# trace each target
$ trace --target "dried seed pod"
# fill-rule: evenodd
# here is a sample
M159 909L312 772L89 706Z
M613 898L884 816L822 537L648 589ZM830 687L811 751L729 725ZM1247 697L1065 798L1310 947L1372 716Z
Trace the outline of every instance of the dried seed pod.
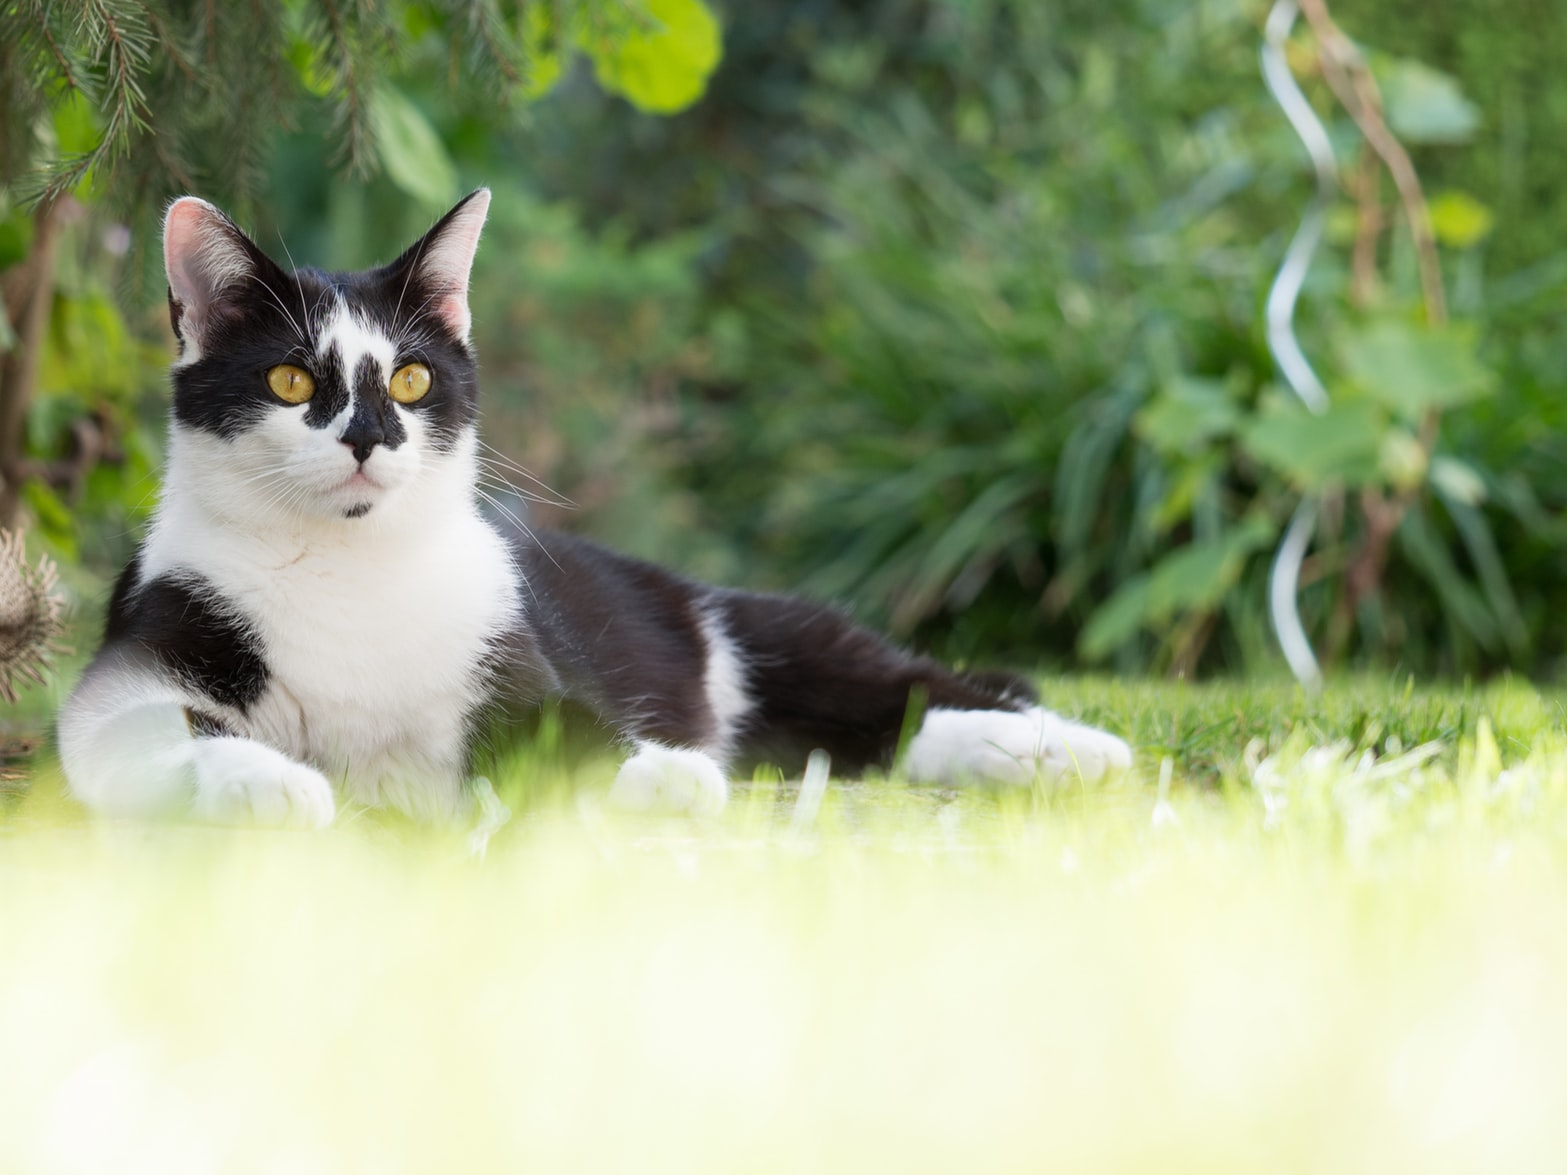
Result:
M33 564L27 563L21 532L0 531L0 698L16 703L18 684L26 680L42 684L51 657L61 649L54 641L61 631L64 602L56 590L57 569L46 557Z

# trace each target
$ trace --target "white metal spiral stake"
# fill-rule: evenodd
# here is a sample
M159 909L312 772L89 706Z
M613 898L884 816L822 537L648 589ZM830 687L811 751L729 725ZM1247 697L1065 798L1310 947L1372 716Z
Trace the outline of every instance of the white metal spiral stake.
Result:
M1327 392L1302 352L1293 327L1293 312L1313 255L1321 241L1327 210L1338 189L1337 167L1326 129L1317 117L1288 67L1284 46L1300 10L1295 0L1277 0L1266 23L1261 58L1264 80L1307 149L1316 173L1316 192L1289 247L1269 294L1266 307L1267 341L1282 376L1311 412L1323 413L1328 405ZM1280 646L1295 677L1310 689L1321 684L1321 672L1300 618L1298 603L1299 580L1304 557L1316 525L1319 502L1307 494L1296 509L1274 559L1269 584L1270 612Z

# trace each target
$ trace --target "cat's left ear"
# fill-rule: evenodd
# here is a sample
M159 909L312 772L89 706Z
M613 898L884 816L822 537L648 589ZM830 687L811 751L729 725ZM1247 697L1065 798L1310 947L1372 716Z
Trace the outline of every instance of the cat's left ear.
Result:
M428 290L428 308L465 344L470 340L471 318L467 297L470 272L491 199L490 189L480 188L463 199L387 269L406 281L412 268L412 279Z
M181 345L181 362L193 361L212 345L213 337L224 325L243 317L253 283L278 289L286 280L277 266L220 210L200 198L185 196L173 202L165 214L163 237L171 325Z

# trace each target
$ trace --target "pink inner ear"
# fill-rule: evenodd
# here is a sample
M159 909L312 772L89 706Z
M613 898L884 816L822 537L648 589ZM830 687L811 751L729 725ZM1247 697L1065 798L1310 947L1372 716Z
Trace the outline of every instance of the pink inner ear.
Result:
M436 232L419 264L424 277L444 293L433 306L433 311L460 338L467 342L471 326L471 318L466 295L472 265L491 199L488 190L480 189Z
M164 228L166 275L176 297L183 301L187 300L194 286L194 276L191 271L190 260L195 250L198 228L204 213L203 204L191 198L185 198L176 202L168 211Z
M469 275L484 223L488 203L487 199L473 201L471 206L465 208L443 234L438 246L436 263L453 280L465 286Z
M458 338L467 341L471 327L471 317L465 293L455 292L440 298L433 306L434 312Z
M207 329L215 300L228 288L245 281L254 268L224 217L214 207L195 197L183 197L170 206L164 222L164 246L165 268L175 310L183 354L189 355L193 346L199 350L201 337Z

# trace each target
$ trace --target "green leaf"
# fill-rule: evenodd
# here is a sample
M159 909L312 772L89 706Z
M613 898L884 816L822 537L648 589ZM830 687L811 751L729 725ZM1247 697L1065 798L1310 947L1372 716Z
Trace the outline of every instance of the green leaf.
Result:
M1102 660L1135 634L1141 627L1147 614L1150 588L1148 575L1133 577L1121 585L1102 606L1095 611L1081 633L1078 644L1080 654L1090 661Z
M1496 619L1501 636L1514 653L1521 653L1527 648L1528 630L1519 608L1505 564L1498 549L1495 536L1485 514L1470 504L1443 496L1443 500L1463 542L1471 563L1478 573L1484 597Z
M1171 470L1167 487L1162 497L1149 514L1149 524L1154 534L1164 534L1183 520L1191 516L1201 499L1212 492L1229 467L1230 457L1228 452L1214 449L1197 458L1181 462Z
M639 29L606 44L585 46L595 61L597 79L605 89L621 94L639 108L656 113L673 113L688 107L704 94L707 82L722 53L718 22L701 0L646 0L646 11L656 22L651 29Z
M1166 382L1159 394L1138 413L1135 423L1136 431L1154 447L1169 455L1191 455L1208 441L1232 433L1242 414L1225 380L1181 375Z
M1149 579L1148 611L1151 619L1163 619L1185 610L1209 608L1217 604L1239 576L1247 555L1268 542L1275 533L1274 526L1263 517L1252 515L1221 538L1189 544L1168 555L1152 569Z
M1252 514L1221 538L1188 544L1167 555L1148 572L1127 582L1091 617L1080 638L1079 650L1088 660L1101 660L1145 624L1162 622L1183 611L1207 611L1218 605L1240 576L1248 555L1270 543L1278 532L1267 518Z
M1409 420L1418 420L1428 410L1449 408L1481 398L1493 389L1492 375L1477 358L1475 338L1469 332L1450 327L1430 328L1397 321L1384 321L1347 334L1339 347L1346 374L1362 392Z
M454 202L460 193L457 170L435 130L418 107L396 90L385 86L376 88L370 99L371 124L379 156L389 178L405 193L433 207L443 207Z
M1462 630L1483 649L1495 650L1501 636L1487 603L1461 573L1446 542L1437 532L1418 498L1409 508L1396 533L1400 547L1436 594L1449 623Z
M1381 437L1387 423L1376 404L1360 400L1332 404L1326 412L1314 415L1303 408L1290 408L1257 418L1241 432L1241 445L1254 459L1283 474L1300 488L1318 489L1335 482L1362 484L1375 480L1378 471Z
M1430 200L1429 211L1433 231L1439 243L1453 248L1462 249L1471 247L1490 235L1494 224L1494 216L1490 208L1464 191L1448 190Z
M1403 139L1413 143L1460 143L1472 138L1480 123L1479 109L1464 97L1456 80L1449 75L1418 61L1394 58L1380 62L1375 72L1382 91L1388 125Z

